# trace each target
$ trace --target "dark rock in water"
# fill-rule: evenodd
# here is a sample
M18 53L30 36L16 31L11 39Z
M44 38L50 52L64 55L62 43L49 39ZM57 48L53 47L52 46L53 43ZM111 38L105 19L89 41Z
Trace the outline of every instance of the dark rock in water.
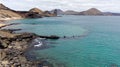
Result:
M55 67L47 61L41 61L41 64L39 64L39 67Z
M119 67L117 64L113 63L108 67Z
M53 17L58 15L54 13L51 13L50 11L46 11L42 14L46 17Z
M4 29L10 31L12 32L17 31L23 30L21 29Z
M61 37L54 35L50 35L52 36L38 36L41 38L53 39L59 39Z

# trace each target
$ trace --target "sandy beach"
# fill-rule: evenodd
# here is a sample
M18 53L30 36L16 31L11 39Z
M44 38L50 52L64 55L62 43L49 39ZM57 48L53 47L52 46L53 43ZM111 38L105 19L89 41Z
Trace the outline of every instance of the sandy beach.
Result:
M0 23L0 27L5 26L7 24Z

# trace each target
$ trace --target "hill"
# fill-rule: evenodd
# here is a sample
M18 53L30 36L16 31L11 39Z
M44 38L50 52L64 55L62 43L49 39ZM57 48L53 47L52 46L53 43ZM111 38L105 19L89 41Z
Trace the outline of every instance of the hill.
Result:
M29 18L36 18L49 17L57 16L57 14L53 13L52 13L49 11L43 11L38 8L33 8L28 11L19 11L13 10L9 8L2 4L0 4L0 20L5 20L16 19Z

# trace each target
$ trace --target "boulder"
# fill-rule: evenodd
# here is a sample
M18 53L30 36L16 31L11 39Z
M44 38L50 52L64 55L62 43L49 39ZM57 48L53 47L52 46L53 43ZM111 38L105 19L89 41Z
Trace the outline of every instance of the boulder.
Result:
M0 42L0 48L2 49L7 48L9 44L8 41L3 41L5 42L1 41Z
M6 56L6 52L2 50L0 50L0 61L3 60Z
M27 60L26 58L22 56L18 56L20 63L24 63L28 61Z

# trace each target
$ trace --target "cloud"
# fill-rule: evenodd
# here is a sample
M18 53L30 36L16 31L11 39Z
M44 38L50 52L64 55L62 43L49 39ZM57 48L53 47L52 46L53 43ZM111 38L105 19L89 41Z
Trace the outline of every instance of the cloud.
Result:
M120 7L119 9L120 5L119 6L120 2L119 0L0 0L0 2L8 6L13 9L20 10L29 10L30 8L37 7L43 10L51 10L56 8L64 10L72 10L81 11L86 10L93 7L96 8L97 8L103 11L109 11L116 12L120 12Z

